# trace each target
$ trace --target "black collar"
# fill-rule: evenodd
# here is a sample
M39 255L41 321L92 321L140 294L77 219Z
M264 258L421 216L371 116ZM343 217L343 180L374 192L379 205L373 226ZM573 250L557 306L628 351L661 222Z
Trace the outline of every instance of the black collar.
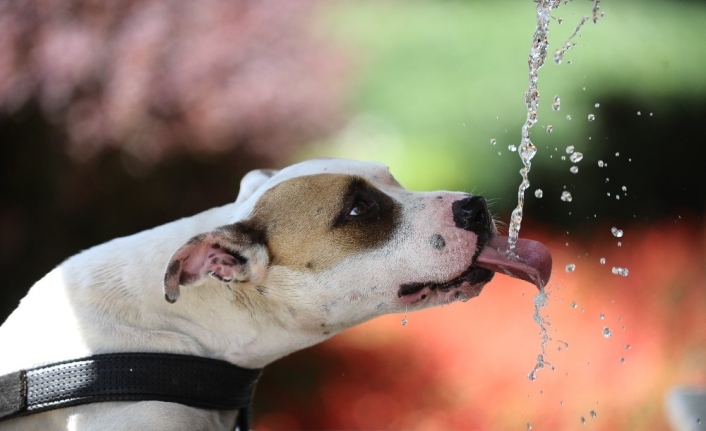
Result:
M221 360L177 354L151 353L118 353L96 355L84 358L45 365L0 376L0 420L55 409L89 403L109 401L162 401L178 403L199 408L219 410L239 410L237 425L240 431L249 430L250 406L255 386L263 369L246 369Z

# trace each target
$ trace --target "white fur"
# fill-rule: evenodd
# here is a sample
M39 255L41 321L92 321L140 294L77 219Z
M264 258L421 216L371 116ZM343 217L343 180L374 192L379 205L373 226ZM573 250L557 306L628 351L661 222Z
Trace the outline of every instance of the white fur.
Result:
M131 351L172 352L219 358L244 367L261 367L285 355L319 342L338 332L379 315L432 306L453 301L456 297L437 292L425 301L408 305L396 295L401 283L451 280L469 267L476 245L476 235L454 226L450 203L467 195L447 192L411 193L394 182L384 166L341 160L313 160L289 167L272 176L259 172L245 176L237 202L127 237L116 239L70 258L35 284L14 312L0 328L0 375L37 365L100 353ZM166 266L174 252L193 236L248 218L260 196L273 186L288 179L318 173L342 173L363 176L403 207L401 226L393 239L381 248L350 256L331 269L316 273L299 272L279 265L264 268L262 285L272 288L270 295L263 297L248 283L226 283L211 279L200 285L182 287L178 302L171 304L164 300L162 285ZM143 402L135 403L101 403L67 408L0 422L1 430L205 430L232 429L236 413L200 410L172 403ZM446 247L439 251L429 245L430 236L440 232L446 240ZM247 308L239 299L249 299Z

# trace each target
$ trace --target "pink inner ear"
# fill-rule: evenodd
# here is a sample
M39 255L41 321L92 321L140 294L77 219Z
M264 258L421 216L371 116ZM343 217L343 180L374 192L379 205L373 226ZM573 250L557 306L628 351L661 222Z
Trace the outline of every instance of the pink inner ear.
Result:
M192 282L205 276L212 275L221 280L226 282L234 280L238 271L237 268L240 263L235 257L225 251L217 244L213 244L204 242L193 246L188 258L182 269L185 273L182 277L183 281Z

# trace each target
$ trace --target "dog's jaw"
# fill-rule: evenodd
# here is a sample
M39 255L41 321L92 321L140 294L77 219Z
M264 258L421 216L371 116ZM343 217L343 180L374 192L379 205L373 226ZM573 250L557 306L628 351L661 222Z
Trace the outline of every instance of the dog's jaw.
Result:
M492 271L474 266L471 266L459 276L446 282L440 283L427 282L415 283L410 283L400 286L397 295L402 303L406 305L420 304L423 300L427 302L426 306L434 306L453 302L457 300L464 301L477 297L481 292L483 288L492 278L494 274Z

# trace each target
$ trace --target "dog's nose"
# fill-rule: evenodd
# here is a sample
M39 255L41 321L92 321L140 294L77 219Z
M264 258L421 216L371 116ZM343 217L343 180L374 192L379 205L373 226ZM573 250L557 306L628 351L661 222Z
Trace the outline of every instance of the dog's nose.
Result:
M453 219L457 227L474 232L478 230L483 230L492 231L492 219L487 208L486 200L480 196L470 196L452 203Z

